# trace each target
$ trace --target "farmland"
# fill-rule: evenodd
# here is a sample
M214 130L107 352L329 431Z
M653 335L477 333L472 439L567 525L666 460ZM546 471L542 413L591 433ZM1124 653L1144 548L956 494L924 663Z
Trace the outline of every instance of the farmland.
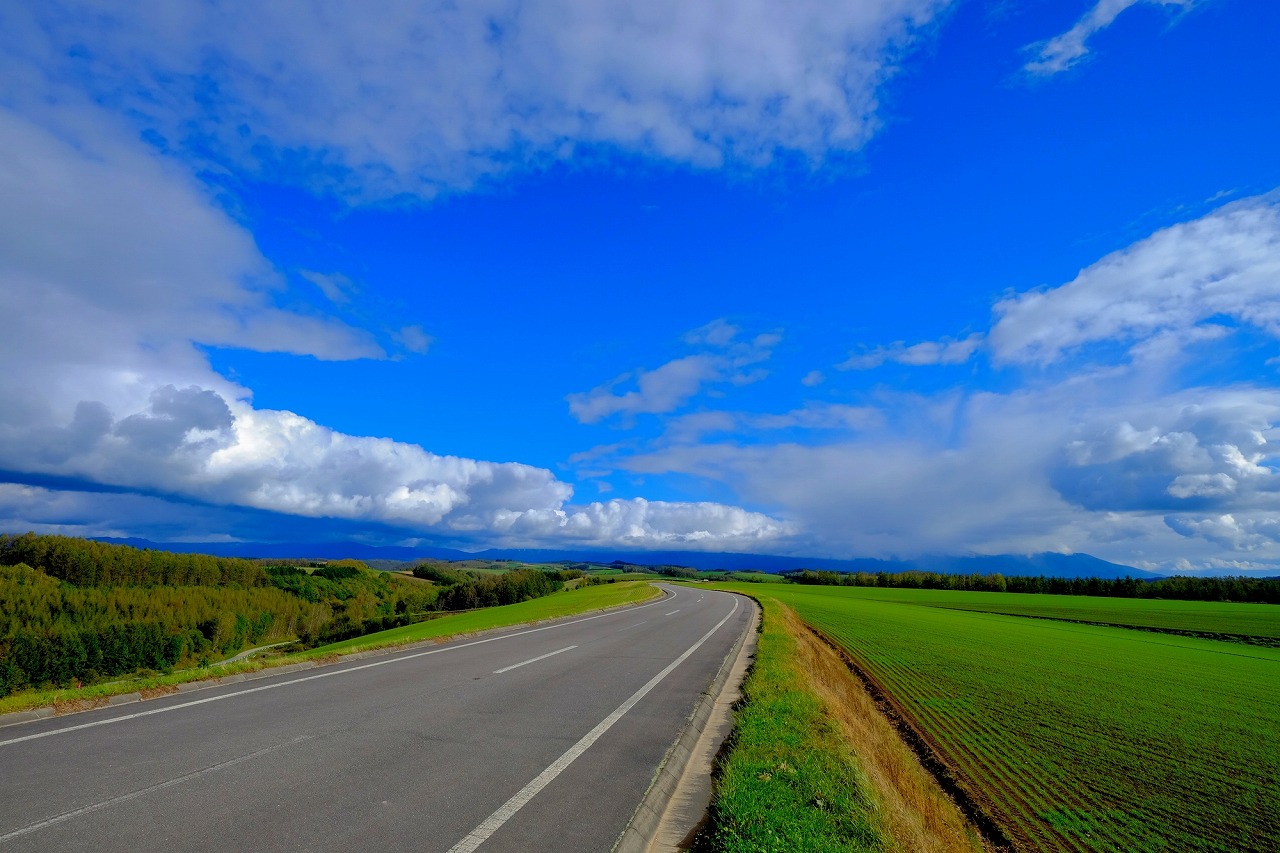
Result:
M1280 607L1262 604L1122 598L934 590L918 590L859 588L858 598L940 608L1033 617L1213 636L1266 645L1280 644Z
M734 589L782 601L842 648L953 773L959 788L999 825L1016 850L1079 851L1273 851L1280 842L1280 649L1077 623L1121 620L1210 633L1274 632L1280 610L1260 605L1223 605L1180 602L1124 602L1060 597L768 585L734 585ZM1015 612L1077 621L1018 618Z

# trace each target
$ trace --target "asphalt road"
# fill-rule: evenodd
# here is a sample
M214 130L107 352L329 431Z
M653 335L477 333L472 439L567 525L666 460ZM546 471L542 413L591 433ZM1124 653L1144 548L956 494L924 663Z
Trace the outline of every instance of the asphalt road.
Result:
M0 729L0 851L250 850L257 851L608 851L626 826L663 757L738 636L748 627L749 609L735 595L669 587L667 597L644 606L526 629Z

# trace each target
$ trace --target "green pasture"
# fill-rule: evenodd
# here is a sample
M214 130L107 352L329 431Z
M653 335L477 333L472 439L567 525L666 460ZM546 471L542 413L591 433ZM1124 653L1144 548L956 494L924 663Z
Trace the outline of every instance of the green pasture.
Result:
M1234 633L1274 631L1271 614L1260 605L1224 605L1000 594L805 586L734 585L734 590L775 599L794 608L803 619L843 647L956 772L962 785L1005 827L1016 850L1064 851L1269 853L1280 848L1280 650L1236 643L977 611L1001 609L1083 621L1128 621L1191 630L1231 623Z
M574 615L588 611L644 601L660 594L658 588L644 582L620 582L609 584L577 588L514 604L487 608L443 616L418 623L358 637L314 649L309 654L340 654L360 650L401 644Z

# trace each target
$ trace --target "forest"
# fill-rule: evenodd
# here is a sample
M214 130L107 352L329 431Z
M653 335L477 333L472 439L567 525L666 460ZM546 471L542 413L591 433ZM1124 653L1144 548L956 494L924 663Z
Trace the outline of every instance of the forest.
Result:
M311 647L419 621L438 611L488 606L533 598L563 588L562 573L524 570L484 578L462 573L442 584L374 570L353 559L301 566L299 561L263 561L172 553L60 536L0 535L0 697L21 689L91 683L143 670L167 671L176 667L207 665L246 649L285 641Z

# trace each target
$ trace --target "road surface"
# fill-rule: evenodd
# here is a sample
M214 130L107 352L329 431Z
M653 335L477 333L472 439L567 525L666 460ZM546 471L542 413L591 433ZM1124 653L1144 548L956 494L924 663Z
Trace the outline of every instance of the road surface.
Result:
M252 850L277 851L608 851L626 826L666 751L750 618L745 601L729 594L669 586L664 598L642 606L351 662L0 729L0 851Z

